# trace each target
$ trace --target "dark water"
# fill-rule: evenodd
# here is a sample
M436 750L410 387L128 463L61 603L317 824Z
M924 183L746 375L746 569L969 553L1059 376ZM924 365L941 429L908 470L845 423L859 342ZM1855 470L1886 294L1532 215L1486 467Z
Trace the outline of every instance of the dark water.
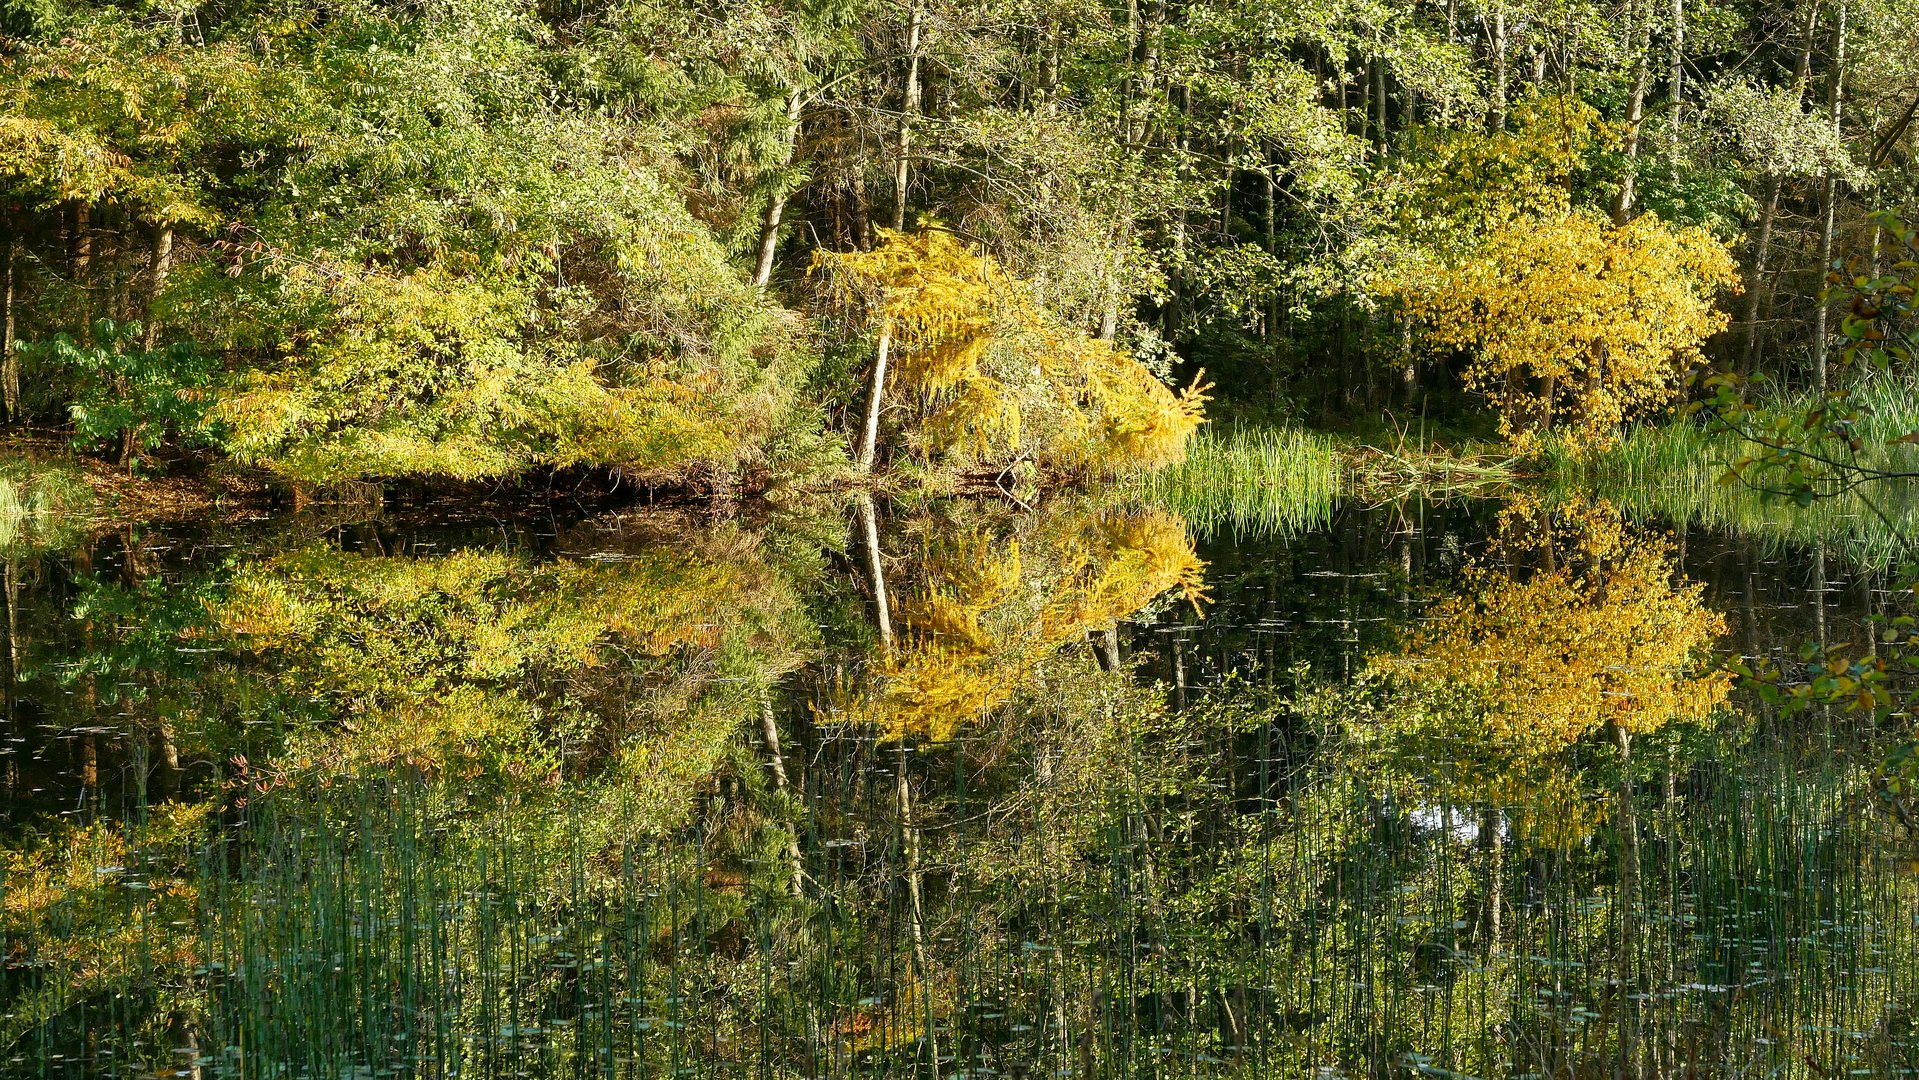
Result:
M1880 574L1738 536L1672 535L1590 499L1559 505L1514 501L1341 509L1322 528L1291 538L1195 537L1164 511L1064 498L1031 512L985 503L711 516L362 513L118 532L6 554L7 710L0 1072L10 1076L1008 1076L1891 1076L1919 1066L1919 945L1911 837L1875 778L1903 719L1779 709L1672 658L1675 643L1792 661L1806 643L1858 641L1893 601Z

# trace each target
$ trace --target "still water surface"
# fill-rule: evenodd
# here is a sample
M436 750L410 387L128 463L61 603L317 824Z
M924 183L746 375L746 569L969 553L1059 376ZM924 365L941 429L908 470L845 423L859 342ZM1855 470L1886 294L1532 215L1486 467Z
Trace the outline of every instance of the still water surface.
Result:
M1806 642L1860 641L1888 600L1882 578L1835 556L1633 519L1599 499L1518 497L1438 506L1343 507L1298 536L1195 535L1165 510L1064 498L1030 512L970 503L804 515L338 513L17 542L5 555L7 661L0 1075L34 1077L712 1076L1808 1077L1908 1075L1919 1062L1919 945L1912 838L1873 784L1885 735L1849 713L1781 713L1726 687L1706 652L1793 657Z

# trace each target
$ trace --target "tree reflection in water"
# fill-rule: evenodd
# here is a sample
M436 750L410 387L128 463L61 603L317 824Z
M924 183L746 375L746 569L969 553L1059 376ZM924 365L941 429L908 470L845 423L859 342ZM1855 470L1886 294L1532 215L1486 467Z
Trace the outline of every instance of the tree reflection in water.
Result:
M1909 842L1872 800L1871 739L1837 717L1777 717L1733 694L1710 658L1731 637L1748 653L1848 631L1842 568L1825 558L1804 601L1797 566L1752 563L1747 544L1670 537L1602 502L1514 500L1503 506L1358 512L1303 536L1198 542L1164 510L1107 504L854 506L848 517L716 525L658 516L546 526L375 522L268 523L228 546L158 531L49 538L8 548L9 742L0 1074L30 1076L154 1075L1132 1075L1807 1076L1910 1067L1919 946L1910 933Z

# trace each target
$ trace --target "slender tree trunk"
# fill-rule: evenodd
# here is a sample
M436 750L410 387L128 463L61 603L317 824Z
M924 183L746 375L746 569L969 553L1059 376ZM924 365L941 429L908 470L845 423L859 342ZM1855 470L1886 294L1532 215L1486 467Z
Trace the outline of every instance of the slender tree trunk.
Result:
M1879 278L1881 270L1883 235L1883 226L1878 219L1874 219L1868 246L1868 280L1875 280ZM1855 382L1862 384L1873 375L1872 362L1865 350L1861 350L1858 361L1858 368L1854 375ZM1867 642L1872 643L1873 633L1866 633Z
M1143 102L1149 100L1157 84L1157 69L1160 50L1160 33L1164 24L1166 7L1164 0L1150 0L1143 11L1133 16L1139 30L1134 51L1135 72L1133 102ZM1130 115L1125 133L1129 147L1139 147L1145 142L1148 128L1148 115L1143 109L1129 108Z
M1618 999L1619 1074L1625 1077L1637 1077L1641 1074L1638 1045L1637 1003L1638 989L1635 955L1639 946L1636 905L1638 901L1639 853L1635 799L1631 774L1631 736L1624 728L1615 723L1611 725L1611 732L1620 756L1619 767L1617 828L1620 836L1620 863L1615 895L1616 924L1619 935L1616 945L1617 959L1616 980Z
M875 509L871 496L862 492L856 500L856 511L862 527L870 587L874 597L876 624L883 651L890 656L894 650L896 643L890 612L890 605L885 577Z
M198 1029L186 1012L177 1010L169 1015L167 1037L167 1048L176 1053L183 1059L181 1068L170 1074L174 1076L182 1076L189 1080L202 1080L202 1068Z
M173 234L171 227L160 226L155 229L149 253L148 279L142 327L141 347L143 352L152 352L157 345L159 329L157 314L158 301L169 275L172 256ZM130 469L144 423L129 423L122 431L121 464ZM116 389L124 401L132 391L126 376L116 376Z
M891 324L883 321L876 347L867 406L856 463L861 472L870 474L875 464L879 423L886 379L891 338Z
M1394 316L1398 326L1398 346L1400 351L1401 365L1400 377L1403 406L1410 411L1417 403L1419 394L1419 372L1413 337L1412 321L1402 316Z
M1647 54L1650 47L1650 13L1630 33L1629 42L1635 57L1634 77L1628 100L1623 150L1626 160L1626 166L1612 212L1614 224L1623 225L1630 219L1635 199L1641 127L1643 122L1645 101L1650 79L1650 68ZM1632 14L1640 14L1639 3L1634 3L1631 8Z
M1171 636L1171 651L1173 683L1175 695L1175 707L1177 711L1185 711L1188 703L1188 689L1187 666L1184 648L1184 639L1178 632Z
M170 273L174 235L171 227L161 226L155 230L150 253L148 283L142 339L142 351L152 351L157 344L159 329L157 314L158 301L164 289Z
M1494 71L1493 98L1490 125L1492 130L1500 131L1506 128L1508 99L1507 90L1507 28L1503 6L1495 8L1489 27L1490 45Z
M1063 18L1055 16L1048 33L1041 66L1041 86L1044 97L1049 106L1056 102L1060 80L1065 31Z
M1825 335L1827 331L1827 302L1825 298L1825 276L1833 267L1833 222L1838 194L1838 182L1829 174L1819 185L1819 275L1813 284L1816 291L1812 312L1812 388L1824 394L1827 383L1825 376Z
M1579 25L1574 17L1574 8L1570 5L1566 7L1562 26L1560 58L1562 66L1563 92L1570 98L1577 90L1575 58L1579 33Z
M1388 103L1386 69L1383 61L1374 60L1374 93L1378 149L1383 153L1388 145Z
M1357 74L1359 78L1360 88L1359 117L1359 133L1361 138L1377 146L1373 136L1373 86L1372 67L1370 62L1361 60Z
M1810 592L1815 614L1815 634L1818 645L1822 652L1829 646L1827 611L1827 598L1828 587L1825 556L1823 544L1814 547L1813 558L1813 580Z
M70 262L70 273L80 301L80 333L83 341L91 344L93 313L88 279L93 255L93 240L90 224L90 208L86 202L76 202L73 210L72 243Z
M763 216L755 270L753 279L755 287L765 289L770 282L775 260L783 214L788 198L787 181L783 175L771 194ZM782 172L791 167L797 150L804 96L800 88L796 87L788 93L786 104L786 144Z
M84 790L92 793L97 800L99 795L98 752L98 741L96 735L90 730L82 734L78 742L80 779Z
M911 790L906 773L906 748L902 744L897 772L897 796L906 864L909 906L909 931L917 990L914 999L915 1006L923 1010L931 1009L931 977L924 930L919 832L914 822ZM923 1037L927 1046L931 1079L937 1080L940 1074L938 1047L932 1023L923 1024Z
M1684 106L1683 97L1683 52L1685 32L1684 11L1684 0L1671 0L1672 37L1669 60L1669 87L1671 98L1669 149L1670 159L1676 169L1679 153L1682 111Z
M1831 73L1828 98L1829 119L1835 138L1839 135L1843 104L1843 89L1846 70L1847 0L1839 0L1834 27L1834 65ZM1823 292L1826 275L1831 270L1839 178L1829 170L1822 184L1822 218L1820 235L1818 288ZM1823 394L1827 391L1828 331L1828 304L1822 295L1815 304L1812 351L1813 380L1816 392Z
M897 154L894 180L895 198L893 227L896 231L906 229L912 128L921 105L920 58L924 11L920 0L909 0L910 5L906 41L907 64L897 138Z
M1754 252L1752 271L1749 280L1745 316L1745 327L1740 360L1741 374L1748 375L1756 369L1759 360L1758 327L1761 321L1762 301L1766 293L1765 279L1777 209L1783 186L1783 178L1775 174L1769 179L1767 197L1760 223L1760 229ZM1809 80L1811 58L1816 34L1819 4L1809 1L1801 48L1795 71L1795 81L1801 107Z
M17 689L21 674L21 652L18 617L19 579L16 557L10 552L3 557L4 565L0 569L4 576L0 586L3 590L6 609L7 659L5 706L7 725L6 732L10 737L14 732L15 706ZM8 755L9 767L14 763L13 755Z
M20 423L20 386L18 360L15 352L16 314L16 270L19 242L17 234L9 229L0 245L0 397L3 401L6 421Z
M1502 931L1504 880L1504 845L1499 834L1501 823L1498 810L1488 808L1481 814L1479 839L1486 856L1487 873L1485 905L1485 933L1484 954L1489 957L1496 955Z
M1742 376L1751 374L1757 359L1757 335L1763 291L1761 285L1766 272L1774 224L1783 181L1775 174L1769 179L1766 198L1760 220L1747 283L1743 336L1739 359L1739 371Z
M1265 168L1262 175L1264 191L1263 221L1264 227L1264 249L1269 256L1277 256L1277 232L1276 219L1277 203L1274 171L1276 166L1271 154L1264 155ZM1265 306L1261 320L1261 337L1269 339L1276 334L1278 319L1278 298L1276 294Z
M767 752L776 790L783 792L789 788L788 774L784 765L781 738L769 692L761 691L759 709L762 736ZM804 893L804 875L797 828L793 822L785 822L786 839L785 852L789 865L789 890L796 899Z

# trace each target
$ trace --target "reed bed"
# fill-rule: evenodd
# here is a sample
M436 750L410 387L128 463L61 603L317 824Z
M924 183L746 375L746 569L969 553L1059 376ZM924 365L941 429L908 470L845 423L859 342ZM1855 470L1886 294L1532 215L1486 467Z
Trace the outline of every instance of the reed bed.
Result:
M53 543L77 525L91 499L90 492L81 480L64 470L26 461L0 463L0 550Z
M1757 489L1729 475L1730 466L1752 455L1757 447L1728 432L1711 432L1695 421L1678 420L1666 424L1631 428L1614 448L1583 457L1556 450L1550 461L1555 483L1592 488L1635 512L1663 519L1676 526L1701 526L1718 532L1748 535L1773 553L1787 546L1803 549L1820 545L1859 568L1878 568L1913 554L1912 543L1919 535L1919 487L1910 478L1876 482L1804 505ZM1919 448L1890 441L1919 428L1919 394L1887 379L1860 393L1869 410L1858 431L1863 446L1856 462L1870 468L1898 472L1919 470ZM1789 398L1761 409L1805 410L1808 401Z
M1589 836L1551 844L1513 832L1526 803L1452 804L1444 793L1459 762L1427 759L1390 778L1332 737L1303 764L1273 722L1217 732L1192 722L1183 745L1127 745L1084 790L1036 794L1026 831L1053 824L1072 862L1023 861L1023 842L970 815L960 777L989 777L994 749L985 736L904 766L908 785L955 805L925 844L924 947L917 947L913 867L887 753L849 739L814 746L801 839L808 885L800 898L701 840L595 848L563 813L556 829L461 829L441 797L402 778L315 803L261 810L206 844L192 888L202 911L194 964L161 947L165 926L123 935L75 969L19 969L58 995L45 1020L11 1042L0 1075L41 1078L176 1075L223 1077L905 1077L1036 1075L1163 1078L1347 1075L1587 1076L1630 1062L1640 1075L1757 1076L1906 1075L1919 1061L1907 1015L1919 997L1919 948L1909 920L1919 887L1888 851L1889 826L1861 804L1869 779L1852 759L1773 737L1692 757L1669 778L1653 767L1624 784L1605 769L1575 782L1592 821ZM1170 760L1196 770L1188 788L1155 790ZM1236 808L1226 792L1265 792Z
M1190 442L1185 460L1150 474L1139 482L1146 498L1183 516L1196 531L1205 534L1227 531L1247 539L1293 535L1326 522L1345 491L1344 463L1329 436L1290 429L1234 428L1224 431L1203 431Z
M1409 529L1402 515L1354 511L1319 533L1241 543L1204 616L1173 606L1130 635L1125 671L1069 650L1046 663L1042 683L940 743L888 743L817 719L831 672L795 679L742 721L684 823L663 834L617 816L633 775L565 771L508 788L412 766L336 776L220 775L209 760L174 797L149 802L140 739L118 753L100 728L88 788L13 828L0 860L0 1078L581 1077L738 1080L1040 1077L1146 1080L1245 1077L1898 1076L1919 1071L1919 879L1874 787L1872 734L1824 718L1719 716L1717 725L1635 738L1629 762L1597 745L1501 784L1469 783L1488 758L1440 743L1396 751L1377 732L1379 700L1349 680L1379 634L1416 617L1428 587L1443 587L1476 511L1454 504ZM1784 619L1747 612L1756 646L1774 655L1797 644ZM1798 596L1800 566L1779 567Z
M1346 455L1350 484L1357 496L1377 504L1417 498L1442 500L1491 496L1524 480L1520 457L1469 453L1460 454L1401 445L1392 449L1367 446L1355 448Z
M1140 482L1145 498L1182 515L1200 534L1228 533L1243 540L1256 541L1297 535L1328 523L1336 506L1348 498L1375 505L1412 499L1442 499L1484 497L1525 480L1520 459L1507 455L1448 451L1402 443L1392 447L1339 447L1330 436L1292 429L1234 428L1221 432L1203 432L1192 441L1186 461L1151 474Z

